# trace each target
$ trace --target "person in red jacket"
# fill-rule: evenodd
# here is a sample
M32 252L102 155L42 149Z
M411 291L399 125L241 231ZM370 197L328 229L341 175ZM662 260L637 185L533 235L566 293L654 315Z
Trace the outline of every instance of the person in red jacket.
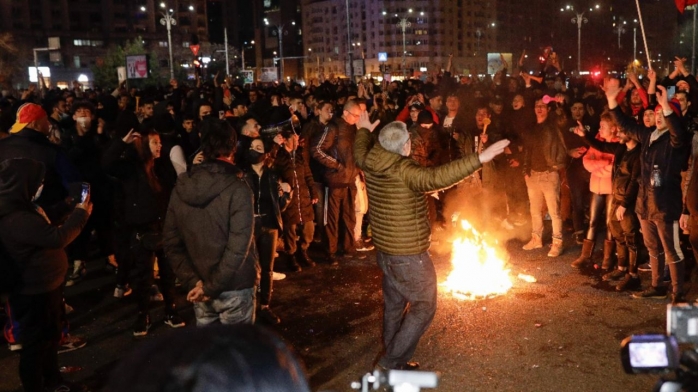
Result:
M583 165L591 174L589 185L592 196L590 207L590 221L586 236L583 243L581 255L571 265L575 268L579 268L591 262L591 256L593 252L597 232L601 226L601 220L605 209L606 222L606 236L604 244L604 257L601 268L605 270L611 269L613 262L614 241L609 227L611 218L613 214L612 207L612 178L614 155L600 151L591 146L583 157ZM600 117L600 126L596 139L610 142L615 140L618 127L609 113L603 113Z

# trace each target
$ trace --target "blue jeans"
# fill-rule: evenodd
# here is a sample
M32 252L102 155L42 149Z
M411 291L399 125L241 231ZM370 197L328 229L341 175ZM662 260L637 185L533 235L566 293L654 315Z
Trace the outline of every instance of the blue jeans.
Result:
M383 273L384 319L383 336L386 353L379 361L379 365L389 369L405 363L412 358L419 340L433 320L436 311L437 297L437 284L435 269L428 253L398 256L387 254L377 251L377 262Z
M253 324L255 320L255 311L256 287L234 291L227 291L220 294L219 297L205 302L200 302L194 303L194 308L197 324L199 327L219 322L222 324Z

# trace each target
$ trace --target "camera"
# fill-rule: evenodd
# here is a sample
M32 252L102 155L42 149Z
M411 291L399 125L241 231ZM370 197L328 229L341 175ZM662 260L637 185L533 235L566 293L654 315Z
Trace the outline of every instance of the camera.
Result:
M419 392L421 388L436 388L438 385L440 374L437 372L394 370L386 370L384 371L376 369L371 373L366 373L362 378L361 382L352 382L351 388L363 392L368 392L373 390L377 390L382 387L388 387L391 392Z
M698 342L698 306L690 304L680 304L678 305L667 305L667 335L655 334L633 335L624 339L621 344L621 360L624 370L628 374L651 374L674 375L671 377L660 377L653 390L663 392L694 391L698 390L698 352L695 347ZM686 344L691 346L681 352L678 344Z

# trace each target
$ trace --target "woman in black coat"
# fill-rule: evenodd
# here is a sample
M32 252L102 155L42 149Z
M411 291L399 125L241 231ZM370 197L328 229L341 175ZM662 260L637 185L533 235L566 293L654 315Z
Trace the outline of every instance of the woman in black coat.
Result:
M133 332L133 336L145 336L150 328L149 306L153 284L153 268L156 255L158 261L161 288L166 307L165 323L174 328L181 327L185 324L176 312L174 298L174 273L162 249L162 228L173 183L167 185L156 172L155 160L159 158L162 146L158 132L151 130L142 135L132 130L121 139L115 139L103 155L102 164L107 172L119 180L121 187L120 197L117 203L117 259L119 266L114 296L119 298L128 294L130 290L127 285L129 273L133 272L134 289L138 304L138 313Z

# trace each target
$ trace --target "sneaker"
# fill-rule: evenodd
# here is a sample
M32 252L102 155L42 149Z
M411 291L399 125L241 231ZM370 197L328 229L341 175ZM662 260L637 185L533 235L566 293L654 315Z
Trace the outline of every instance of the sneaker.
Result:
M665 287L656 287L650 286L643 291L632 294L632 298L643 299L667 299L667 291Z
M540 236L536 234L532 234L531 240L526 244L524 245L522 249L527 251L535 249L542 248L542 240Z
M360 240L355 242L355 245L356 251L363 252L365 252L370 251L375 249L375 246L369 243L366 243Z
M612 271L603 275L602 278L603 281L614 281L622 279L627 275L627 271L623 270L616 269Z
M168 312L167 314L166 312L164 323L169 326L173 328L180 328L185 326L186 325L184 321L179 315L177 312Z
M641 281L639 276L633 276L628 273L625 276L616 287L616 291L620 292L623 291L633 291L641 289Z
M651 265L648 261L648 263L645 263L638 266L638 271L643 272L651 272Z
M501 227L506 230L509 231L514 229L516 227L511 223L510 223L508 219L504 219L501 223Z
M135 322L133 330L133 336L136 337L147 336L148 332L151 327L150 319L148 314L143 314L139 313Z
M672 293L671 296L671 303L672 305L676 305L681 303L685 303L687 302L683 293Z
M61 340L59 344L58 353L59 354L76 350L86 346L87 343L85 339L78 336L74 336L67 334Z
M8 343L8 347L10 351L17 351L22 350L22 344L20 343Z
M159 289L157 285L152 285L151 288L150 302L163 302L164 298L163 294L159 291Z
M273 271L272 274L272 280L277 281L283 280L286 278L286 274Z
M81 260L74 260L73 270L70 276L69 275L69 280L78 281L83 278L86 274L87 273L85 263Z
M55 386L51 387L46 387L44 391L57 392L89 392L90 390L86 385L78 383L69 382L64 380L59 384Z
M350 260L352 259L357 260L362 260L367 258L366 254L358 253L344 253L343 256L343 258Z
M273 313L270 309L269 306L264 306L259 309L257 313L257 317L262 321L268 324L275 325L279 324L281 322L280 318Z
M130 295L132 292L130 285L126 284L125 286L117 285L115 288L113 296L116 298L122 298Z
M327 257L327 259L328 263L332 266L338 266L339 264L339 262L336 256L337 255L332 254Z

